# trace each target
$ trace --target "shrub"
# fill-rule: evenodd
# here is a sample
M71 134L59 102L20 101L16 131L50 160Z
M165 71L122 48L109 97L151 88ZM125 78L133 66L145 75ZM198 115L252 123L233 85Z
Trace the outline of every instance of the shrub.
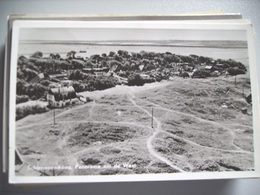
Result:
M52 83L48 80L43 80L39 82L41 83L40 84L47 87Z
M70 80L85 80L83 79L87 78L87 74L86 74L79 70L75 70L74 72L73 70L69 77Z
M30 84L26 86L26 95L27 95L32 98L33 97L35 98L33 99L38 99L44 97L46 92L48 91L48 88L39 83L32 83L34 84Z
M16 86L17 84L17 89L16 92L17 90L17 95L22 95L26 94L26 86L28 83L23 80L19 79L18 78L17 82Z
M76 92L81 92L85 91L85 86L82 82L81 84L82 80L81 82L77 81L76 81L74 82L73 83L73 88L74 88Z
M49 109L45 106L39 105L40 104L37 104L33 105L29 105L18 107L16 109L16 120L18 120L25 117L26 116L30 114L33 114L47 112L48 110Z
M208 71L201 69L202 70L198 70L193 73L192 78L203 78L210 77L210 73Z
M43 53L39 51L35 52L31 57L36 58L42 58L43 57Z
M245 74L245 70L235 67L236 68L230 68L227 70L229 74L233 76L241 74Z
M109 77L99 76L101 77L97 77L94 84L94 88L98 90L101 90L113 87L115 87L117 83L115 79L113 77Z
M33 79L38 76L38 72L29 68L27 68L23 70L23 73L26 78L27 81L29 81Z
M29 99L28 95L16 95L16 104L23 103L23 102L27 102Z
M133 73L135 74L131 74L128 78L128 85L132 86L137 85L135 86L140 86L144 85L145 82L140 75L141 74Z

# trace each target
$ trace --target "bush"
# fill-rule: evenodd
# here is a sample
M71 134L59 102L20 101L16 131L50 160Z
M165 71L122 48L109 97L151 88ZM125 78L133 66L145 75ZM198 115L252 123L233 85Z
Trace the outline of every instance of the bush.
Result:
M31 99L33 96L33 99L38 99L44 97L46 92L48 91L48 87L41 85L43 84L37 83L32 83L34 84L30 84L26 86L26 95L28 95Z
M234 68L229 68L227 71L230 75L235 76L240 74L244 74L247 72L244 70L236 67Z
M205 78L210 77L210 73L208 71L201 69L203 70L198 70L193 73L192 78Z
M73 70L69 77L70 80L83 80L87 78L87 74L86 74L79 70L75 70L74 72Z
M33 114L47 112L48 110L49 109L45 106L43 106L36 104L38 105L29 105L18 107L16 109L16 120L18 120L25 117L26 116L30 114Z
M27 102L29 99L28 95L16 95L16 104L23 103L23 102Z
M42 58L43 57L43 53L39 51L35 52L31 57L36 58Z
M135 86L140 86L144 85L145 82L140 75L141 74L137 74L135 73L133 74L128 77L128 85L132 86L137 85Z
M103 90L108 88L115 87L117 83L115 79L112 77L108 77L100 76L102 77L97 77L94 84L94 88L98 90Z
M41 83L40 84L47 87L52 83L48 80L43 80L39 82Z
M29 84L23 80L19 79L17 81L16 87L17 85L17 87L16 91L17 95L22 95L26 94L26 86Z
M33 79L38 76L38 72L29 68L27 68L23 70L22 71L27 81L29 81Z
M81 84L82 80L81 82L77 81L79 82L76 81L74 82L73 83L73 87L75 90L75 92L81 92L85 91L85 86L82 82Z

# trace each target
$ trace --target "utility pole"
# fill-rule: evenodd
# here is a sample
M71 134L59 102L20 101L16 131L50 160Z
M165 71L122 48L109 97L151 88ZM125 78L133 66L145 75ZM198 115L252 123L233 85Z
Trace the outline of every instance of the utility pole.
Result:
M242 93L243 97L245 97L244 86L244 84L242 84Z
M56 122L55 121L55 107L53 110L53 125L54 127Z
M153 109L152 107L152 111L151 124L152 129L153 127Z

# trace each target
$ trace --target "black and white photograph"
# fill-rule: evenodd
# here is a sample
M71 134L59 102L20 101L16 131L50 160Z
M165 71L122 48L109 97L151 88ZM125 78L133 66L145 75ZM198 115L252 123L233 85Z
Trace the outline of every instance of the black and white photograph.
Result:
M233 173L255 173L254 121L253 94L251 71L248 28L234 25L223 25L187 23L155 22L83 22L79 23L51 21L21 21L13 31L10 100L10 145L10 160L11 174L13 178L61 178L84 176L89 180L93 177L108 181L110 177L120 181L120 177L143 178L152 177L156 179L162 176L172 179L193 174L213 174L212 178L218 175Z

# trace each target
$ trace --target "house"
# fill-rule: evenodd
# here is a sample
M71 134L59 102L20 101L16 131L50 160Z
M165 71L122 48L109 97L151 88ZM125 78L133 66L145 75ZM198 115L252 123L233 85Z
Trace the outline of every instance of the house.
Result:
M94 74L94 72L93 68L84 68L81 70L85 73Z
M150 79L150 76L146 74L140 74L140 77L145 80L148 79Z
M205 68L205 70L212 70L213 68L213 66L209 65L207 65L203 68Z
M73 59L72 58L71 63L74 69L80 69L84 68L85 64L85 62L81 59Z
M62 80L60 81L60 85L64 87L68 87L73 85L73 81L71 80L65 79L67 80Z
M184 63L177 63L177 67L178 65L182 70L187 71L192 71L194 69L194 65L193 65L190 63L186 63L188 62Z
M229 67L225 64L223 64L217 63L214 67L214 69L220 71L220 72L224 72L225 69Z
M67 80L68 79L68 75L66 73L62 73L60 74L56 74L48 75L48 76L51 81L58 82L61 80Z
M50 88L47 95L47 99L49 107L63 107L72 103L77 96L76 97L76 93L73 87L71 86L64 86L62 87Z
M98 76L102 76L103 75L109 71L109 68L107 67L102 67L100 68L85 68L81 69L83 70L83 72L91 74L94 74Z
M107 67L104 67L100 68L93 68L94 72L95 75L98 76L102 76L106 74L109 70L109 68Z

